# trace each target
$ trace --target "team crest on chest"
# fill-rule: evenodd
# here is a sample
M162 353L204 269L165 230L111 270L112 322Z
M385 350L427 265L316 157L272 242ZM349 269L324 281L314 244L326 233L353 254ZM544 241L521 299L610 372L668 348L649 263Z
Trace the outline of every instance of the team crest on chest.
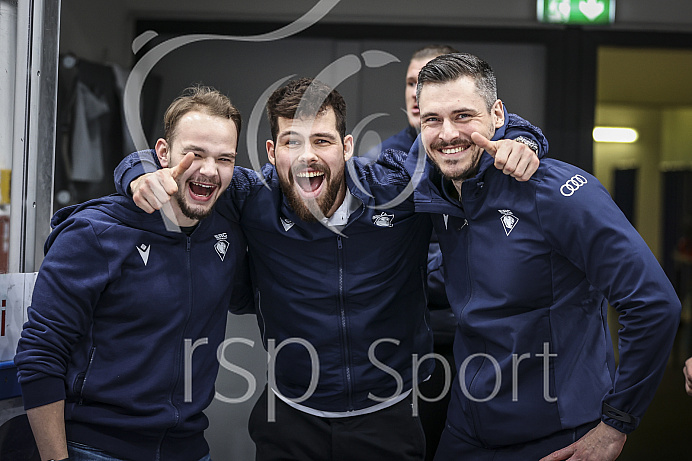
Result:
M516 226L519 220L516 216L514 216L511 210L497 210L501 215L500 219L507 237Z
M226 255L229 245L227 238L227 233L221 233L214 235L217 241L214 245L214 248L217 253L222 261L223 261Z
M373 215L372 218L374 224L379 227L393 227L394 214L389 214L385 212L380 213L382 214L377 215Z
M282 216L280 217L280 221L285 231L287 232L294 226L294 222Z

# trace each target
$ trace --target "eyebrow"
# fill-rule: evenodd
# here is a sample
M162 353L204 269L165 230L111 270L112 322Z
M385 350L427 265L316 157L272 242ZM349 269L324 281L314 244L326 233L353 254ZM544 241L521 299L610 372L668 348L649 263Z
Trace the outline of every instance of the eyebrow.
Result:
M206 150L205 148L194 145L189 145L184 147L183 147L182 151L185 152L189 152L193 151L200 152L206 152Z
M338 139L338 137L332 133L328 132L323 132L325 133L312 133L310 137L313 138L325 138L329 139L334 140Z
M476 109L468 108L459 108L461 109L456 109L452 111L451 110L451 115L456 115L462 113L476 113L477 111ZM421 119L425 117L434 116L438 116L440 115L436 112L425 112L427 113L422 113L420 116Z
M194 145L191 145L184 147L182 151L185 153L191 152L195 152L206 153L208 152L205 148ZM223 152L218 155L223 156L229 156L236 157L237 155L237 151L231 151L227 152Z
M422 119L426 117L433 116L437 116L438 114L434 112L428 112L420 114L420 118Z
M335 134L328 132L319 132L317 133L310 133L310 138L326 138L334 140L339 139ZM288 130L280 133L277 138L283 138L289 136L293 136L293 135L302 137L302 134L296 131L292 130Z

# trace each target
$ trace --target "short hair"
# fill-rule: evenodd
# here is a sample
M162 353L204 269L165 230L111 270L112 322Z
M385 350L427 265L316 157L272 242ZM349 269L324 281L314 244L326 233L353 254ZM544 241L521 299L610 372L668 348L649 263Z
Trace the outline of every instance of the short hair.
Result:
M173 101L165 112L164 119L164 137L170 145L176 134L176 130L179 120L187 113L193 111L198 111L212 116L221 117L233 121L235 125L238 139L239 139L242 125L241 115L237 108L232 104L229 98L217 90L208 86L196 85L185 89L182 94Z
M279 131L278 122L279 117L291 119L313 118L332 107L336 117L336 128L343 140L346 135L346 104L342 96L334 89L319 81L309 78L300 78L289 82L284 86L277 89L268 99L266 109L270 125L272 138L275 143Z
M415 51L412 55L410 60L420 60L433 58L441 55L453 53L458 53L459 51L452 47L447 45L431 44L432 45L427 45Z
M453 53L439 56L428 62L421 70L418 77L418 81L416 93L419 99L422 87L427 83L445 83L457 80L463 77L470 77L475 81L476 87L481 97L485 100L488 111L491 111L494 104L497 99L497 86L495 76L489 64L476 56L465 53Z

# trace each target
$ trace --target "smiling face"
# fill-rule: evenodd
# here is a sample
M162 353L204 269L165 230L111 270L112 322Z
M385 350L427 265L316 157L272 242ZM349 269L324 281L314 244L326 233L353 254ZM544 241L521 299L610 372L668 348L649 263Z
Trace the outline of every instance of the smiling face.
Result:
M237 143L237 128L232 120L198 111L190 111L181 117L176 127L175 134L170 143L163 139L159 139L156 145L156 151L162 167L173 167L179 163L186 153L192 152L196 155L191 167L177 178L178 190L171 203L178 226L191 226L210 214L217 199L230 184L235 163Z
M287 198L290 206L300 219L309 222L314 222L326 217L330 217L343 202L346 190L345 177L345 161L351 157L353 148L353 139L351 135L344 136L343 143L336 125L336 117L332 108L328 108L313 118L290 119L283 117L278 118L278 132L275 141L267 140L267 151L270 162L276 167L282 191Z
M483 150L471 142L471 134L476 131L491 140L496 129L504 124L504 116L502 102L497 99L489 112L486 102L479 93L474 80L470 77L463 77L444 83L425 83L421 88L419 101L421 113L421 136L428 156L437 166L445 177L458 183L475 175Z

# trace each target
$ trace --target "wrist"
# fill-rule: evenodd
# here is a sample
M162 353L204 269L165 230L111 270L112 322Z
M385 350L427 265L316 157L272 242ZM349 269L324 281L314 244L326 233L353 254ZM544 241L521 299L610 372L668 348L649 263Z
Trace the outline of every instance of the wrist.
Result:
M539 146L538 143L531 139L523 136L520 136L516 138L515 137L514 141L519 142L525 145L531 149L532 150L538 155Z

